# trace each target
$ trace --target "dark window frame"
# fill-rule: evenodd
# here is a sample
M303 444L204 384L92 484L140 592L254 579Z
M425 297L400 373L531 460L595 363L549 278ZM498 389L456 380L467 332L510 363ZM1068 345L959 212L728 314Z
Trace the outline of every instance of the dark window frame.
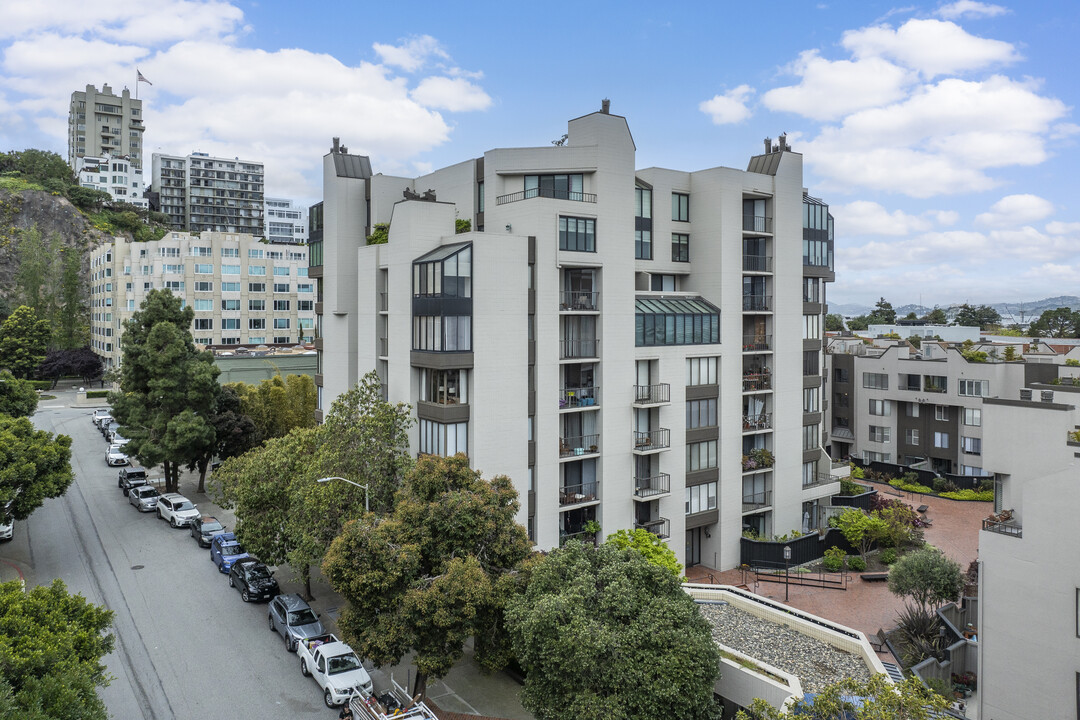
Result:
M690 235L687 233L672 233L672 262L690 262Z

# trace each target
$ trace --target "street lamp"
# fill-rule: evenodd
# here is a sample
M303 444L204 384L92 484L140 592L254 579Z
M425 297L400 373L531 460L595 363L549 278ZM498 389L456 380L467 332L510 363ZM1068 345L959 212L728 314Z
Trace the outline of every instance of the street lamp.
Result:
M791 557L791 546L785 545L783 549L783 554L785 561L785 602L788 602L789 592L789 565Z
M360 484L342 477L333 476L331 477L326 477L317 479L317 483L323 483L335 480L340 480L365 490L365 511L366 513L370 511L369 506L369 484Z

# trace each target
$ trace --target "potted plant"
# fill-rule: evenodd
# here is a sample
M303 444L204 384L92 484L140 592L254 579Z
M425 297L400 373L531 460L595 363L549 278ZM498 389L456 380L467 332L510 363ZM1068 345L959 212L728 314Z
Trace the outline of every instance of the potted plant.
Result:
M595 535L600 532L601 526L598 521L594 520L590 520L585 522L582 526L582 531L587 534Z

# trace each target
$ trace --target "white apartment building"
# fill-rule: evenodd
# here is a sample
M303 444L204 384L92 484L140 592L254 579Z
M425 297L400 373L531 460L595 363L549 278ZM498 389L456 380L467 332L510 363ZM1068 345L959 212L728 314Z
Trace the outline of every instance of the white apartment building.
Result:
M195 310L191 329L196 343L208 346L287 345L314 339L314 284L308 277L308 248L265 243L247 234L171 232L160 240L142 243L124 240L100 245L91 253L91 345L109 368L121 361L120 337L124 321L139 309L148 292L155 289L168 289Z
M293 200L281 198L266 198L264 213L267 240L272 243L283 243L306 244L308 237L308 208Z
M979 537L978 669L979 717L989 720L1020 720L1075 717L1080 706L1080 565L1075 546L1069 541L1080 517L1080 496L1076 486L1080 473L1080 443L1075 438L1080 426L1080 389L1071 385L1035 385L1030 396L983 400L986 463L995 469L994 516L984 521Z
M207 153L194 152L187 156L176 156L159 153L152 154L152 190L158 194L158 207L150 208L168 215L171 229L193 232L213 232L244 233L264 238L264 167L262 163L231 158L210 157Z
M144 130L141 100L132 98L129 90L125 88L119 96L114 94L110 86L104 84L100 92L92 85L87 85L84 91L73 91L70 102L68 125L68 164L78 172L77 160L84 157L99 158L107 155L117 159L126 159L135 169L142 170L142 138Z
M144 188L142 170L126 159L121 157L116 158L106 155L102 157L81 157L76 159L75 171L79 184L83 187L108 192L114 201L126 202L144 208L148 208L148 201L143 195Z
M518 519L538 547L553 548L598 521L604 534L640 526L669 541L682 562L723 568L738 564L742 529L768 534L799 528L817 503L838 491L821 445L822 333L826 283L832 280L832 222L825 204L804 194L801 157L782 141L751 160L747 171L721 167L692 172L635 168L635 145L625 119L605 109L570 121L565 142L556 146L500 149L415 179L373 175L368 158L349 154L337 142L324 160L324 202L312 208L311 275L317 282L320 411L371 369L379 371L389 400L411 403L419 420L410 437L415 452L444 455L465 452L478 470L512 477L523 501ZM365 245L374 223L391 223L387 245ZM455 219L471 219L473 231L455 235ZM774 458L747 462L753 452Z

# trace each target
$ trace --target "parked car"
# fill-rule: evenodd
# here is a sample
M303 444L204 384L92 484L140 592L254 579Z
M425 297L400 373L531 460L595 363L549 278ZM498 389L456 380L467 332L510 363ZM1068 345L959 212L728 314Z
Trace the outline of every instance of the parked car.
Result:
M326 631L318 616L298 594L277 595L269 604L268 615L269 629L281 635L289 652L295 652L299 639L324 635Z
M99 426L103 436L108 440L110 439L113 433L119 429L119 424L110 418L109 422L102 422Z
M249 556L242 548L236 539L234 533L226 532L213 536L210 548L210 557L221 573L228 573L235 562Z
M14 520L12 516L8 515L0 520L0 540L7 541L11 540L13 537L13 526Z
M189 523L190 533L192 537L196 539L200 547L210 547L212 539L215 535L225 532L225 527L215 518L211 516L201 516L196 518Z
M123 466L128 464L129 462L128 456L124 453L121 446L117 444L111 444L105 452L105 457L107 465L112 466Z
M105 418L112 419L110 411L106 409L98 409L93 412L91 420L96 426Z
M127 438L122 436L118 431L114 431L109 438L109 442L118 446L122 449L128 442L130 440Z
M324 691L324 701L327 707L333 708L348 702L355 695L371 695L373 688L372 680L359 658L350 646L330 633L316 637L300 639L296 653L299 657L301 673L305 676L312 677Z
M253 600L270 600L280 592L278 582L273 576L273 572L263 563L253 557L249 556L233 563L229 573L229 585L238 589L244 602L249 602Z
M127 467L121 469L118 474L118 486L123 492L126 497L132 488L142 486L147 484L147 474L145 469L141 467Z
M171 526L175 528L188 525L194 519L201 515L194 503L185 497L177 493L167 493L160 496L157 507L157 514L159 519L168 520Z
M155 487L145 485L132 488L128 493L128 502L141 512L150 512L155 510L158 506L160 495Z

